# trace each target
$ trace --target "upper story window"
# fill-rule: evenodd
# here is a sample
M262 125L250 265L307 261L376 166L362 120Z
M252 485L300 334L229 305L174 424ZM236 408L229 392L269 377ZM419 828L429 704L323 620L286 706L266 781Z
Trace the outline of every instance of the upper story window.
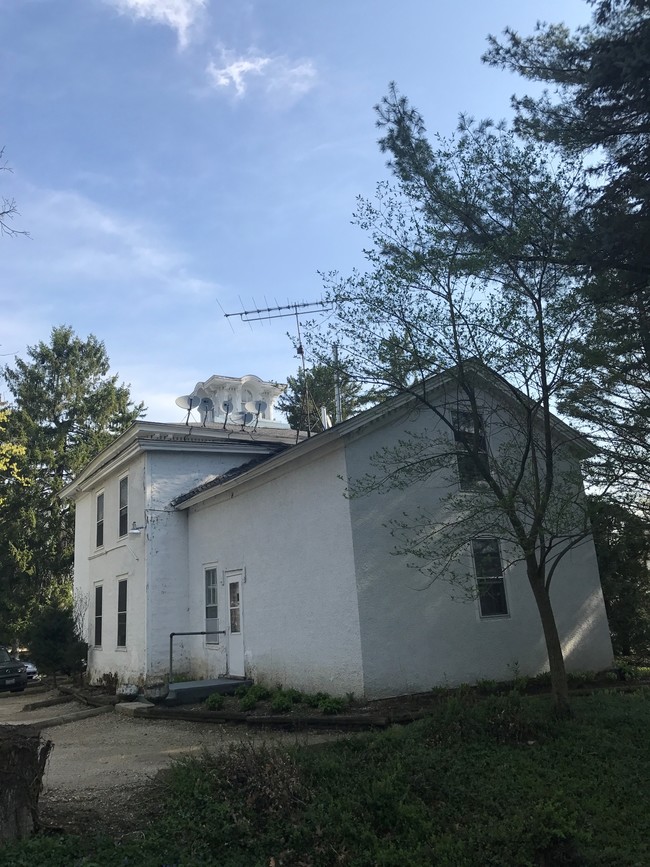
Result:
M96 498L96 547L101 547L104 543L104 492L98 494Z
M485 480L481 469L484 465L487 469L488 456L487 443L482 418L474 414L470 409L454 411L454 438L457 445L457 464L461 491L475 490Z
M509 614L508 609L504 583L502 561L499 542L496 538L480 538L472 540L472 550L479 597L480 612L482 617L502 616Z
M123 477L119 483L119 526L118 533L119 537L127 535L128 531L128 477Z

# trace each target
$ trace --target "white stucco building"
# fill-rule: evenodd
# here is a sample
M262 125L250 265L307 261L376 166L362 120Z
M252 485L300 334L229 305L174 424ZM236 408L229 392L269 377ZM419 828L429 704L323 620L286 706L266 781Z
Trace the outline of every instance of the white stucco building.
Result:
M201 425L136 423L93 460L63 494L76 505L75 589L86 601L90 676L116 671L122 682L145 684L168 676L170 633L175 633L173 668L198 678L228 674L313 691L381 697L485 678L509 678L515 669L531 676L547 668L544 641L536 607L521 562L487 575L484 566L505 554L499 540L483 539L467 545L468 570L474 569L480 594L466 602L455 601L446 582L427 583L395 550L386 523L418 505L443 509L454 478L434 474L409 488L349 499L344 495L348 484L372 469L372 456L409 434L435 436L441 421L405 396L394 398L310 438L301 438L271 417L273 395L266 389L267 418L236 425L218 414ZM553 579L552 600L569 670L599 670L611 665L612 652L593 543L588 538L563 558ZM566 461L577 464L575 434L558 421L558 449L566 441ZM249 376L243 401L236 395L235 405L256 400L268 384ZM223 389L243 381L211 377L216 404L224 403ZM482 373L487 404L505 396ZM450 387L441 376L430 384L442 394ZM505 435L494 425L485 434L496 439Z

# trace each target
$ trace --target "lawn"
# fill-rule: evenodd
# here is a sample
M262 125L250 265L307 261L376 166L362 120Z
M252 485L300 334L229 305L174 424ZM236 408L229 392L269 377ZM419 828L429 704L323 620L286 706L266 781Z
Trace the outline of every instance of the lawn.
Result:
M350 865L479 867L589 865L613 867L650 866L650 689L624 693L604 691L572 700L573 719L559 722L552 717L548 698L512 694L484 697L462 692L440 702L429 718L406 726L286 753L242 742L227 755L178 762L155 796L163 801L160 817L137 839L111 840L41 837L0 850L0 867L123 865L223 865L227 867L279 867L285 865Z

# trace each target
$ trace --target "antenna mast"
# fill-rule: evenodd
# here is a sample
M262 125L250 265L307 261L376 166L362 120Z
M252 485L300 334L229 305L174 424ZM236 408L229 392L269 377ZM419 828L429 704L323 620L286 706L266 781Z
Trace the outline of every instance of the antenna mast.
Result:
M225 319L238 316L242 322L249 322L274 319L295 316L297 336L297 352L301 359L305 392L304 397L307 426L307 437L311 436L310 402L309 387L306 369L304 348L302 344L299 316L314 313L321 312L331 306L329 302L323 301L301 302L296 302L278 306L245 310L233 313L224 313Z

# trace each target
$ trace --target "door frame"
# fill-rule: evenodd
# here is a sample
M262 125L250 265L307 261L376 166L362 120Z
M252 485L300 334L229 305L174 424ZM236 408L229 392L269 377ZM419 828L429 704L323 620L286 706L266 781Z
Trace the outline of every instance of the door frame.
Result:
M246 579L245 568L241 567L236 569L223 570L223 579L225 600L226 622L227 666L229 676L236 677L245 677L244 652L244 622L243 599L243 586ZM232 632L232 614L230 588L236 582L239 586L238 612L239 616L239 632Z

